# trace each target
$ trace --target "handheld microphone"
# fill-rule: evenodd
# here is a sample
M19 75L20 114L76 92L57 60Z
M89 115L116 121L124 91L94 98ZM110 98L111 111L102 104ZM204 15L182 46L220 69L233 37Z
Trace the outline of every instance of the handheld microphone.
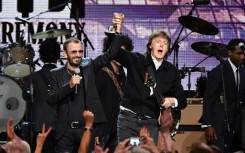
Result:
M30 21L29 23L28 18L26 19L21 18L17 17L15 17L15 20L22 21L24 23L28 23L29 25Z
M238 44L238 47L242 49L244 51L245 51L245 47L244 42L243 44L242 42Z
M79 75L80 73L80 68L76 68L75 71L74 69L75 75ZM75 94L77 94L77 83L75 86Z
M191 4L198 5L206 5L210 3L210 0L192 0Z

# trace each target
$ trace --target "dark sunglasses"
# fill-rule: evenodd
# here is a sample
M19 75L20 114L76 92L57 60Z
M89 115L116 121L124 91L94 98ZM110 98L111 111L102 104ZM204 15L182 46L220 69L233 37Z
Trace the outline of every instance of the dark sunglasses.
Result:
M73 50L68 52L72 53L70 54L74 54L78 53L82 54L83 52L83 50Z

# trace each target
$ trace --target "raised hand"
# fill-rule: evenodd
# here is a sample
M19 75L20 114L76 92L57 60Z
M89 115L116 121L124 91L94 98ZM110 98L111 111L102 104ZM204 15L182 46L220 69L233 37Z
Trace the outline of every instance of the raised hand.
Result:
M94 114L90 111L87 110L83 112L83 117L85 121L85 127L91 128L93 126L94 118Z
M12 126L13 122L13 118L11 117L10 117L7 122L6 127L6 129L7 139L11 141L12 140L17 137L17 136L14 131L14 128Z
M122 29L122 25L124 20L124 14L120 13L115 13L113 14L113 18L112 22L114 27L116 27L116 32L121 33Z
M52 127L48 127L50 128L46 131L45 124L43 124L42 129L42 133L38 133L37 140L36 139L37 145L43 145L47 137L51 131L52 129Z

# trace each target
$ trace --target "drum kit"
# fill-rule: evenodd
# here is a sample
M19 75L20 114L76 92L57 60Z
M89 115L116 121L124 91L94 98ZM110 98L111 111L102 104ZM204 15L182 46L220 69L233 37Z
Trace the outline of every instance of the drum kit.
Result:
M24 116L26 109L26 103L22 96L22 90L23 84L20 80L25 77L28 77L34 70L33 58L35 54L34 50L30 44L22 43L24 42L22 39L21 43L15 43L1 47L0 48L0 69L1 67L0 74L0 132L4 132L6 128L5 126L9 117L13 117L14 121L13 124L14 126L18 124ZM65 29L52 29L44 32L40 32L33 35L32 36L33 39L38 39L55 38L59 36L66 35L70 35L73 30Z
M199 41L201 42L196 42L191 45L191 48L195 51L202 54L207 55L206 57L194 66L192 67L184 67L180 70L181 76L183 79L185 77L188 72L188 85L187 83L188 89L188 97L190 97L190 90L191 86L190 79L191 72L196 72L196 71L204 73L203 72L203 68L205 72L205 67L201 68L197 66L208 58L211 57L215 57L219 60L223 60L223 57L228 57L228 50L227 45L220 43L215 42ZM205 35L215 35L219 33L219 30L212 24L207 21L197 17L194 17L189 15L187 16L183 16L179 17L179 23L183 26L181 30L182 31L184 27L192 31L190 33L194 32ZM202 83L197 83L196 85L198 90L198 95L202 95L203 94L199 92L204 88L198 85L202 85L206 84L202 82ZM199 82L201 82L200 80L206 80L206 76L202 76L196 80ZM175 42L179 43L180 42L179 40L178 42L179 36ZM173 47L177 46L178 47L180 46L175 44L174 43ZM184 38L182 40L186 38L189 34ZM178 59L178 58L179 57L175 58ZM175 65L178 66L178 64Z

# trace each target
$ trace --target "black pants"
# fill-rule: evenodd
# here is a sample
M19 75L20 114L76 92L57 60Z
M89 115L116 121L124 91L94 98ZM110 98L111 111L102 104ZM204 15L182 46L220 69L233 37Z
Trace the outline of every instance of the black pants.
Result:
M138 137L139 135L140 130L142 127L146 127L148 130L150 134L150 135L154 140L155 144L157 144L158 140L158 133L159 127L158 120L156 119L149 119L138 116L127 111L120 110L119 116L118 119L118 123L117 127L118 131L118 141L120 142L128 138L133 137Z
M83 132L84 131L83 128L77 128L71 129L73 128L67 128L67 129L63 135L59 140L56 140L55 152L58 153L77 153L79 148L79 147ZM92 134L89 148L88 152L91 152L93 150L94 146L94 133L92 130Z

